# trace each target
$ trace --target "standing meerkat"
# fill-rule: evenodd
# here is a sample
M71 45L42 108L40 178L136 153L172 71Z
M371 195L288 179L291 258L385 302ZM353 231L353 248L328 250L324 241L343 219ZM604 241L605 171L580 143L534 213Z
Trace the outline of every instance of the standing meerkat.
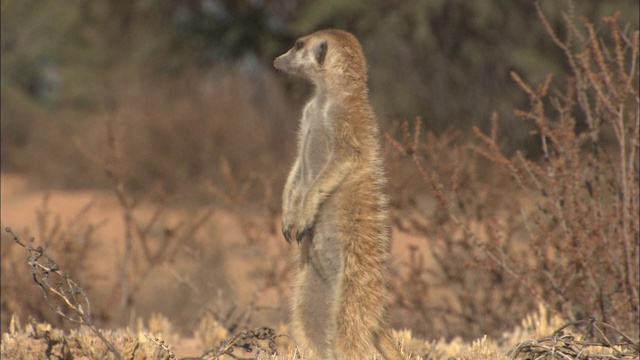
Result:
M403 359L391 336L386 317L387 290L386 280L390 246L390 233L388 223L388 201L383 191L386 182L380 150L378 125L368 99L367 70L361 46L354 36L342 30L323 30L298 39L293 47L274 61L274 68L310 81L315 85L314 95L304 107L299 135L298 155L284 187L282 229L285 238L289 243L295 228L295 239L300 246L299 269L294 281L292 331L306 358L359 360L371 358L377 350L388 360Z

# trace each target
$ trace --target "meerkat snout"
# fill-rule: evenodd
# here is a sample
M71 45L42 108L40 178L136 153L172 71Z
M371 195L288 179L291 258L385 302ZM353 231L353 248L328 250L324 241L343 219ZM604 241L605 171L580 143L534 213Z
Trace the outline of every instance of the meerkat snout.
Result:
M275 69L279 70L284 71L284 66L285 60L282 58L287 54L283 54L275 59L273 65Z
M328 44L326 40L318 39L307 36L297 40L292 48L284 54L278 57L274 61L274 68L292 75L307 78L313 81L321 71L323 65L327 56L328 48Z

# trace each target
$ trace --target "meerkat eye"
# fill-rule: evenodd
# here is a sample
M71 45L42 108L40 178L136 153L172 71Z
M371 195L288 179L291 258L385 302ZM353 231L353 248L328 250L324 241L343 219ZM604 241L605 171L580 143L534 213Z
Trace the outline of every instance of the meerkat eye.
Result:
M324 41L319 44L318 49L316 55L316 59L318 63L318 64L322 65L326 57L327 50L328 46L326 41Z
M299 40L295 43L294 48L297 50L299 50L304 46L304 42L301 40Z

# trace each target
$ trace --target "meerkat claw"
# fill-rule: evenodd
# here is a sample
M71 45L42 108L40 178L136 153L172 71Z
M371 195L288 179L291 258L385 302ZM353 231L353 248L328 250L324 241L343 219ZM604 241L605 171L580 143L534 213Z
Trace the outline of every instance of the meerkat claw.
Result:
M282 230L285 240L288 242L286 243L290 243L291 241L291 228L285 228L287 229L283 229L283 232Z
M300 245L304 236L310 231L310 228L305 228L297 232L296 236L296 240L299 246Z

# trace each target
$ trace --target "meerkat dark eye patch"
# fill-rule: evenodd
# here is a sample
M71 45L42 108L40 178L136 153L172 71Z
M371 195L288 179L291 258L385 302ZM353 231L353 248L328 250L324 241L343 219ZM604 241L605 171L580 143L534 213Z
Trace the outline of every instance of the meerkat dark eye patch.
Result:
M299 50L304 46L304 42L301 40L297 40L294 46L294 48L297 50Z
M326 57L328 46L326 41L322 41L319 45L317 50L316 57L318 64L322 65Z

